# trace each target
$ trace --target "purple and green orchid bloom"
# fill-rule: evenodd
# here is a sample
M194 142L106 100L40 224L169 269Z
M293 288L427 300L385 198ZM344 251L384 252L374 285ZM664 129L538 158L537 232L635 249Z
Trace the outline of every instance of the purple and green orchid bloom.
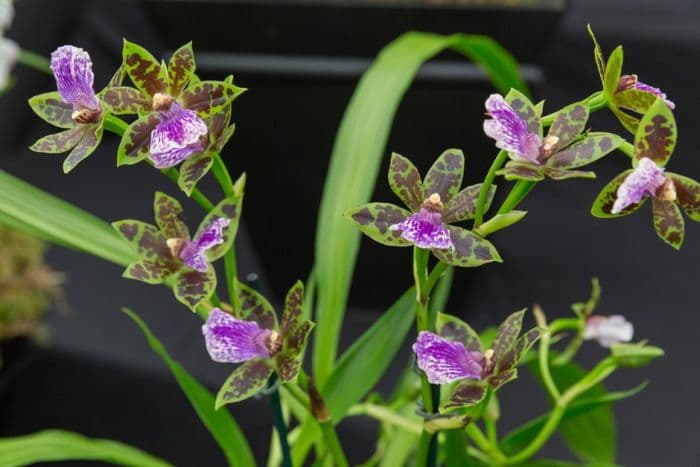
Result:
M120 86L124 75L121 68L117 71L103 91L98 94L94 90L94 77L91 58L85 50L71 45L64 45L55 50L51 55L50 66L57 84L57 91L40 94L29 99L30 106L39 117L54 126L65 130L40 138L29 148L37 152L54 154L70 151L63 164L64 173L68 173L95 151L101 140L106 112L101 98L106 90Z
M653 224L658 236L675 249L681 249L684 237L684 222L680 207L684 210L691 220L700 222L700 183L690 178L666 171L664 167L672 155L677 140L677 128L673 113L660 97L642 117L635 135L632 168L621 173L605 186L594 201L591 212L595 217L610 218L628 215L640 208L649 197L652 201Z
M414 246L431 250L438 259L453 266L472 267L495 261L502 261L495 247L485 239L470 231L451 224L474 218L476 206L481 184L472 185L461 190L465 159L461 151L449 148L438 158L429 170L424 181L415 166L406 158L397 154L392 154L388 176L391 189L406 205L410 211L389 203L369 203L347 211L344 215L359 227L361 231L374 240L388 246ZM495 192L493 185L488 194L485 211L489 206Z
M131 165L148 158L157 169L164 169L172 167L209 149L211 141L206 119L229 108L232 101L245 90L234 85L231 78L224 81L200 81L195 73L195 58L190 42L174 52L168 63L158 61L143 47L125 40L123 50L123 66L136 88L121 86L109 90L103 97L105 106L113 115L138 114L139 118L134 121L125 132L118 150L117 165Z
M156 226L137 220L122 220L113 223L115 230L136 249L142 259L129 265L122 276L151 284L165 283L172 286L176 298L191 309L194 310L212 295L216 287L216 274L211 263L220 258L232 247L238 226L242 204L244 177L236 183L234 196L224 199L203 219L194 237L190 237L190 232L184 221L184 214L180 203L175 199L160 192L156 192L154 204Z
M583 103L576 103L566 107L558 112L545 137L540 119L541 106L536 107L522 93L512 89L505 98L498 94L491 94L485 104L489 119L484 120L484 132L496 141L496 145L499 149L507 151L511 160L496 174L503 175L508 180L516 179L521 180L540 181L547 177L557 180L572 178L595 178L595 173L588 171L572 170L591 163L603 157L618 147L624 141L618 135L600 132L589 132L583 133L589 116L589 107Z
M286 297L280 325L272 306L260 293L236 281L236 290L239 296L240 309L233 315L216 308L212 310L202 328L208 352L214 361L228 363L241 363L226 380L219 391L216 400L216 408L249 398L265 387L274 370L282 383L292 382L297 378L300 368L302 355L308 336L314 325L312 321L302 320L303 298L303 284L299 281L290 289Z
M606 60L593 32L589 25L588 30L594 45L594 57L596 65L603 87L603 94L610 109L624 127L630 132L634 134L638 127L640 121L638 117L623 111L623 109L634 112L640 115L644 115L655 101L659 97L671 110L675 109L675 103L668 99L667 95L660 89L640 81L637 75L633 74L622 75L623 57L623 51L622 46L616 47Z
M437 322L437 333L422 331L413 346L419 368L426 374L430 383L439 385L455 383L447 397L440 405L440 412L448 412L458 408L473 406L482 401L486 395L488 385L496 390L505 384L517 378L517 365L521 359L541 336L540 328L533 328L519 337L525 310L521 310L512 314L499 326L494 340L490 347L485 350L477 333L467 324L454 316L438 313Z

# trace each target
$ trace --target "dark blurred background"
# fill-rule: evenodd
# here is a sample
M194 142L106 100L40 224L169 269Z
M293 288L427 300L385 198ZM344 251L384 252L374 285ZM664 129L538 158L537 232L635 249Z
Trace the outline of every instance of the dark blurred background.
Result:
M135 2L20 0L10 37L25 48L47 55L60 44L71 43L87 49L93 58L98 88L120 63L121 37L140 43L159 56L193 38L200 74L214 79L233 72L237 84L250 89L233 104L237 131L223 156L235 176L244 170L249 174L243 227L237 241L241 274L259 273L263 289L279 301L290 284L306 276L312 263L316 212L336 130L359 76L382 46L406 30L491 34L514 53L537 100L546 98L546 113L600 89L585 24L591 23L606 53L620 42L625 46L625 71L664 89L675 102L680 138L670 170L700 178L699 143L693 134L698 124L696 83L700 68L700 4L692 0L578 0L535 0L526 2L290 1ZM495 324L513 310L539 302L552 317L566 314L570 303L587 298L591 277L599 276L604 290L601 314L623 313L635 324L636 335L664 348L668 356L645 369L622 371L609 382L612 389L628 388L647 378L652 382L642 393L617 405L620 464L633 466L700 465L696 348L698 321L693 291L700 248L700 227L687 221L686 244L679 255L656 238L648 209L623 219L604 221L589 216L590 204L602 186L630 163L619 153L597 164L598 180L541 183L521 206L530 212L522 222L493 239L506 262L473 270L458 270L448 309L478 327ZM118 308L127 305L141 314L177 360L213 389L223 381L231 367L211 363L203 347L198 318L177 305L167 290L120 279L121 268L56 246L48 256L53 267L68 273L67 295L71 312L51 314L49 347L22 352L0 379L0 435L9 436L54 426L132 443L182 466L222 465L223 459L158 358L151 353L139 331ZM0 167L109 221L128 217L149 220L154 189L180 196L177 188L145 164L115 170L116 138L109 134L96 153L69 176L61 174L62 156L32 154L26 147L52 129L31 114L25 99L54 88L52 78L18 66L16 88L0 98ZM386 153L394 150L415 160L422 172L445 147L462 147L468 159L465 184L481 179L494 154L493 143L482 134L483 102L492 89L481 73L455 54L444 54L424 69L400 106ZM342 341L343 348L364 330L411 283L410 254L363 240ZM544 397L534 385L514 384L503 389L503 432L546 409ZM233 413L250 437L257 457L264 462L269 436L268 404L254 400L234 406ZM353 446L351 460L359 462L372 452L373 424L351 418L341 426L341 437ZM596 130L624 131L603 111L590 120ZM385 391L410 354L407 347L381 385ZM391 201L382 168L374 199ZM547 447L548 456L569 455L556 441ZM582 363L592 364L604 352L589 348ZM192 224L198 222L198 207L186 201ZM270 234L286 224L285 242Z

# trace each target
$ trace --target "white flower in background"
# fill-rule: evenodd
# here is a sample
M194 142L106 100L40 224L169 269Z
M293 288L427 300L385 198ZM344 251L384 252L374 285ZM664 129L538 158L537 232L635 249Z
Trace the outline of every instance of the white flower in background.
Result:
M11 25L14 15L13 0L0 0L0 28L3 35L0 38L0 92L4 91L10 83L11 72L19 56L20 49L16 42L4 37L4 34Z
M12 0L0 0L0 29L6 31L11 25L12 21L14 17L14 9Z
M587 340L596 339L602 347L609 347L613 344L621 342L631 342L633 335L633 325L629 322L621 315L614 315L608 316L592 315L587 320L583 338Z

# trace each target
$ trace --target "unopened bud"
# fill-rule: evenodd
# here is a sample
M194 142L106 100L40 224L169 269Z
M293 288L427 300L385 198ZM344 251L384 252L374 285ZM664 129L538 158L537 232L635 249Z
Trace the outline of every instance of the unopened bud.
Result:
M546 317L543 310L541 306L537 304L536 303L533 307L533 312L537 325L541 328L547 328L547 322Z
M308 391L310 399L312 414L317 421L321 423L330 422L331 417L327 407L312 378L308 378Z

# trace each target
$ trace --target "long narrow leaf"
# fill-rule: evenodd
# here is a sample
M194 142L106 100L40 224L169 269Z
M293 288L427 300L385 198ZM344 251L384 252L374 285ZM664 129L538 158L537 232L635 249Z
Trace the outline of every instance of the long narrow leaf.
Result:
M0 221L13 227L52 242L94 255L117 264L125 266L138 259L136 253L116 233L110 225L93 215L75 206L39 189L4 171L0 171Z
M359 246L360 233L340 215L350 208L367 202L373 190L395 113L399 103L421 65L445 49L452 49L467 56L483 68L500 91L505 92L511 87L526 91L515 61L500 45L488 37L458 34L447 36L411 31L401 36L384 48L370 68L361 79L346 111L336 137L318 219L316 243L316 272L318 291L313 367L317 381L322 384L330 373L336 357L338 337Z
M56 430L46 430L29 435L0 439L0 464L4 467L15 467L31 465L41 462L72 461L100 461L124 466L137 467L167 467L172 465L137 448L116 441L90 438L71 432Z
M144 334L151 348L163 359L193 407L199 418L215 439L221 448L230 466L239 467L247 467L256 465L251 449L243 433L229 412L225 409L215 410L215 396L189 374L181 365L170 357L162 343L153 335L145 323L131 310L124 308L122 310L137 324Z
M415 295L414 288L407 291L364 333L345 351L322 388L322 392L334 422L338 422L352 405L356 403L370 391L382 376L400 348L414 320Z

